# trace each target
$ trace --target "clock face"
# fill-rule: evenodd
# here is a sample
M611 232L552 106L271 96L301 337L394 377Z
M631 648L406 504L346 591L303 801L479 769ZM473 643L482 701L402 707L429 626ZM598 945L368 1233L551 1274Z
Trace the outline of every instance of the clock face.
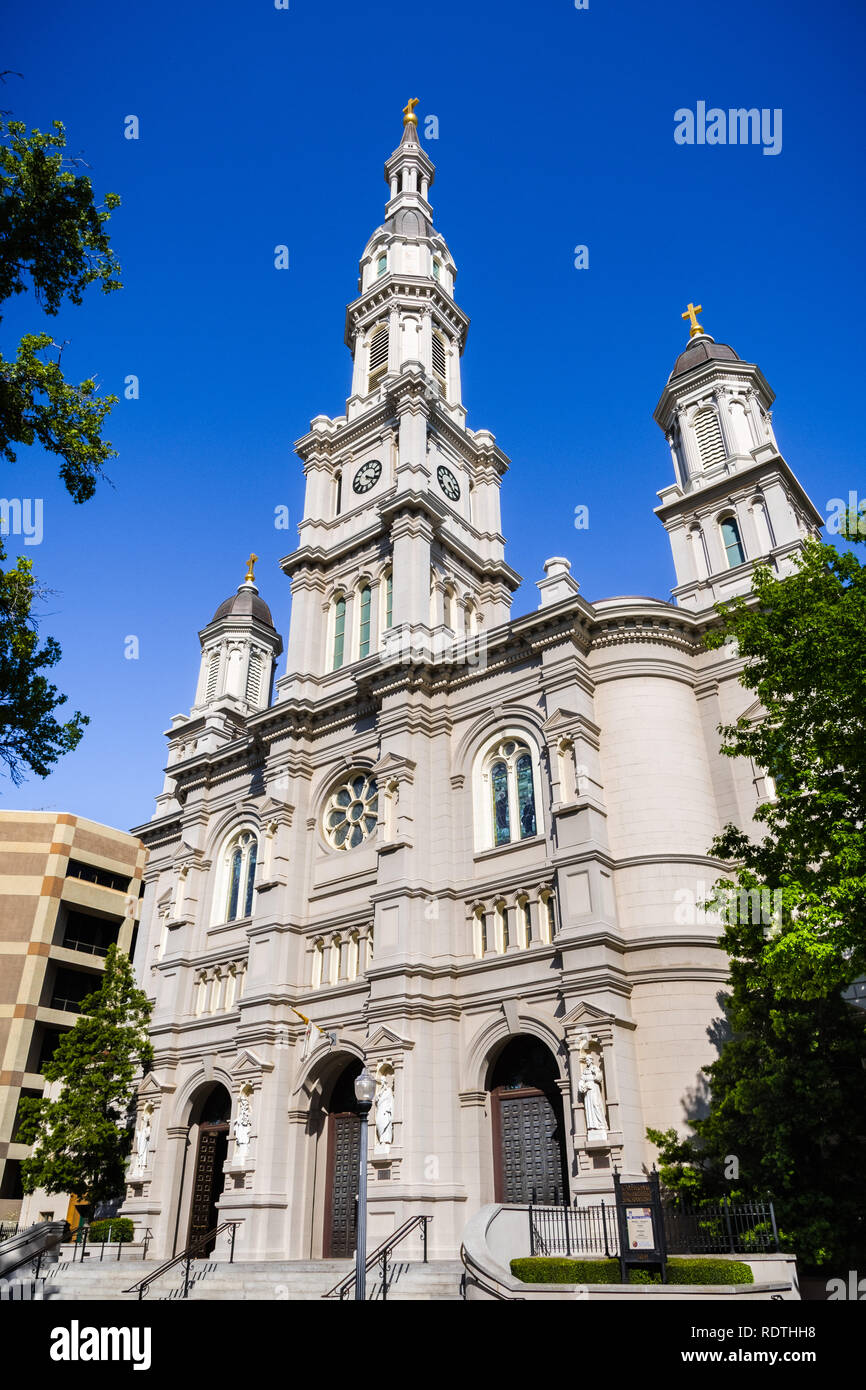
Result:
M460 486L454 474L444 465L440 465L437 470L437 479L442 490L451 501L455 501L459 499L460 495Z
M378 481L382 472L382 465L379 460L373 459L366 462L359 468L354 477L352 486L354 491L359 494L367 493Z

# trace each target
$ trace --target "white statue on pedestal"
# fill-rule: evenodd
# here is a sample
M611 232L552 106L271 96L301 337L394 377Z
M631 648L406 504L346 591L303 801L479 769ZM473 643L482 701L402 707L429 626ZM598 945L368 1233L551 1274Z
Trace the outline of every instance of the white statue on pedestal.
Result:
M389 1067L379 1068L378 1079L378 1089L376 1097L375 1110L376 1151L381 1152L388 1150L393 1141L394 1103L393 1080L393 1070Z
M587 1134L587 1140L591 1142L607 1141L607 1125L601 1084L602 1074L599 1058L589 1050L590 1041L597 1041L586 1037L580 1039L578 1092L583 1099Z
M138 1130L136 1142L136 1155L134 1169L135 1173L143 1173L146 1166L151 1132L150 1116L152 1112L151 1107L147 1106L143 1113L141 1123Z
M237 1152L244 1154L250 1143L251 1131L251 1111L247 1091L242 1091L239 1098L237 1115L233 1126Z

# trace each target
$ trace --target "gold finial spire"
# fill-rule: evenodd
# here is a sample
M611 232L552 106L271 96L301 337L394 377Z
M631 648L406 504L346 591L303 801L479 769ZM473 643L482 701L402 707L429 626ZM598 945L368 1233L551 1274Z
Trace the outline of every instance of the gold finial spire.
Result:
M697 314L702 313L702 305L695 306L691 301L687 307L686 311L682 313L681 318L690 320L690 338L704 333L704 329L697 319Z
M255 553L251 553L248 562L247 572L245 578L245 582L254 582L254 566L259 557Z
M410 98L403 110L403 123L404 127L410 125L417 126L417 118L414 113L414 109L419 103L419 98Z

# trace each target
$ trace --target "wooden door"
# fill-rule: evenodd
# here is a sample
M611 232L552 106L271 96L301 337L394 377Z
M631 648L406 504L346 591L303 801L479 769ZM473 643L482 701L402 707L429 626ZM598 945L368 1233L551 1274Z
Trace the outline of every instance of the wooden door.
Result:
M228 1125L216 1124L202 1124L200 1129L192 1198L189 1244L199 1241L216 1227L218 1219L217 1204L222 1193L224 1180L223 1167L227 1153L228 1141ZM211 1241L194 1253L200 1258L210 1253L215 1242Z
M328 1122L328 1180L326 1196L324 1254L326 1258L352 1257L356 1247L357 1207L360 1167L360 1118L355 1112L331 1113Z
M538 1202L543 1205L567 1202L564 1173L562 1126L553 1104L544 1092L531 1088L512 1089L500 1087L493 1091L493 1115L496 1201L508 1203Z

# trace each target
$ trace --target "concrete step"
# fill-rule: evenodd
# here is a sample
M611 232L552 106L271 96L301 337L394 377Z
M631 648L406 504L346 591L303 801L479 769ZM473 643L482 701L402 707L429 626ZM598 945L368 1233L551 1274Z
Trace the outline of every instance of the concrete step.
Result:
M334 1285L354 1271L352 1260L246 1262L196 1261L192 1265L188 1297L194 1301L227 1301L240 1300L309 1301L322 1299ZM156 1271L162 1262L136 1260L123 1264L60 1263L49 1276L61 1300L137 1300L138 1295L124 1293L133 1284ZM459 1301L462 1266L459 1261L397 1262L389 1266L388 1301ZM150 1300L173 1301L182 1297L184 1277L183 1265L178 1265L153 1282L146 1296ZM382 1276L373 1269L367 1275L367 1297L371 1302L382 1299Z

